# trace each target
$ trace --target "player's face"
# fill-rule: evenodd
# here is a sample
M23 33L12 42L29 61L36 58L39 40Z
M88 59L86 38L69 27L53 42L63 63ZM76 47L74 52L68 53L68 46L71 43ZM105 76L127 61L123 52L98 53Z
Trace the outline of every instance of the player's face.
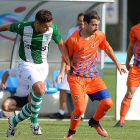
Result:
M44 33L49 30L50 25L51 27L52 22L51 20L51 22L39 23L38 24L38 32L43 33Z
M84 20L83 22L84 16L80 16L77 21L78 23L78 25L80 29L84 28Z
M99 27L100 21L95 19L92 19L88 25L87 28L88 33L91 35L95 34L96 30L97 31Z

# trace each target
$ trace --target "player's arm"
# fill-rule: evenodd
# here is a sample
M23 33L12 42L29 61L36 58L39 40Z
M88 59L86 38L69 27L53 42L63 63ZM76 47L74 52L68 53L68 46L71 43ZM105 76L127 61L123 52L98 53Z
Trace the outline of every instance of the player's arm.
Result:
M69 58L71 58L73 54L74 48L74 44L71 38L71 37L66 41L66 45L68 52ZM69 73L71 69L71 66L67 64L65 59L64 56L62 56L62 60L65 60L66 66L65 73Z
M1 90L4 90L6 88L5 84L7 80L9 75L9 71L6 71L3 75L0 87Z
M61 53L65 59L66 62L69 67L70 65L70 59L68 53L68 51L64 42L62 38L61 40L58 44L58 47Z
M130 61L133 55L133 49L134 43L129 42L128 49L127 48L127 53L126 66L127 70L129 70L131 68Z
M99 46L100 48L100 49L104 50L109 57L110 57L117 67L118 71L119 69L120 74L122 74L122 72L126 73L126 71L122 65L118 62L115 56L114 52L112 48L106 40L106 38L104 34L102 34L102 41Z
M111 46L109 46L105 51L105 52L112 60L116 65L119 65L119 62L117 60L113 50Z
M65 60L62 60L61 63L60 73L64 73L65 72L66 64Z
M10 31L10 25L12 24L3 24L5 25L0 25L0 31Z
M126 67L128 71L131 67L130 63L133 53L133 49L135 42L136 44L137 38L135 35L135 27L136 26L132 27L130 31L129 38L130 39L127 51Z
M64 42L58 29L56 25L54 24L51 25L52 29L53 27L53 32L52 39L56 42L54 43L58 44L58 47L61 53L65 59L65 60L68 66L69 65L70 67L70 60L66 46Z
M57 84L58 84L60 78L62 83L63 82L65 69L66 68L66 64L65 60L62 59L61 64L60 72L58 76L57 76L55 80L54 85Z
M115 56L114 52L111 46L109 46L105 51L108 56L110 57L117 67L118 71L119 69L120 74L122 74L122 72L126 73L126 71L123 66L119 63Z

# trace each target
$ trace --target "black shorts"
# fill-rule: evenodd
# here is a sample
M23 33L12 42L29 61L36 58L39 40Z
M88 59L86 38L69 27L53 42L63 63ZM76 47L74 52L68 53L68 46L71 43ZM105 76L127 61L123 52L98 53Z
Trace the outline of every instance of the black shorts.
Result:
M22 107L26 104L28 103L28 95L27 97L23 97L13 96L8 98L13 99L16 101L17 105L17 107Z

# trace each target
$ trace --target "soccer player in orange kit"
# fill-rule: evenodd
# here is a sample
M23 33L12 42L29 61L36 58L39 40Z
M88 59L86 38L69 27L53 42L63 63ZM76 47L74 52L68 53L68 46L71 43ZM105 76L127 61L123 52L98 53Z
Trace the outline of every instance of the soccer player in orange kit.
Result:
M98 30L99 25L100 21L100 17L98 16L97 12L93 11L90 12L85 14L84 17L84 29L78 30L73 33L68 39L66 42L66 45L68 49L70 60L71 58L71 70L69 74L68 75L67 79L70 86L71 95L75 106L75 108L71 115L70 129L69 130L65 137L66 138L73 138L76 132L76 129L80 121L81 117L81 116L85 111L86 106L85 103L84 95L87 93L89 97L92 101L96 100L100 100L100 104L97 109L94 115L89 121L89 126L93 127L97 130L98 134L104 137L108 137L108 134L103 128L100 124L99 121L104 117L111 107L112 107L113 103L108 90L104 82L99 75L99 73L96 68L97 58L97 54L98 48L99 48L105 51L109 57L113 60L121 74L123 73L121 72L126 72L124 68L117 60L111 47L107 41L105 36L104 33ZM56 77L56 81L55 81L57 84L60 77L63 80L65 65L63 56L62 59L60 74Z
M127 113L130 107L131 101L133 97L135 92L140 84L140 23L131 28L130 35L129 34L130 41L128 47L127 54L126 67L129 72L127 82L127 91L125 96L121 104L120 117L120 121L113 127L124 127L124 120ZM134 53L134 61L133 66L130 65L130 61L133 55Z

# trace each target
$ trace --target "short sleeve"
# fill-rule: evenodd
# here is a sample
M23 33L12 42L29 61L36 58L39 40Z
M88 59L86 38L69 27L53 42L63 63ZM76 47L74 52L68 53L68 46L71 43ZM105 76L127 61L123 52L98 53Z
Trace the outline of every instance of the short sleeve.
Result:
M130 40L131 43L135 43L137 39L135 36L134 30L133 26L130 31L130 32L129 36Z
M53 29L53 33L52 38L55 42L57 44L61 41L62 37L61 39L61 35L56 25L54 24L51 25L51 26Z
M15 22L17 23L12 23L10 26L10 30L11 32L15 32L19 34L21 34L23 30L23 28L21 28L22 24L24 24L24 22Z
M18 67L16 67L9 70L9 76L13 77L17 77L18 75Z
M66 42L66 44L65 42L68 52L70 59L73 54L74 44L74 42L72 40L72 39L71 35ZM65 59L62 55L61 58L62 60L66 60Z
M102 38L102 41L99 46L100 49L105 50L109 47L109 44L106 40L106 38L104 34L103 34L101 38Z

